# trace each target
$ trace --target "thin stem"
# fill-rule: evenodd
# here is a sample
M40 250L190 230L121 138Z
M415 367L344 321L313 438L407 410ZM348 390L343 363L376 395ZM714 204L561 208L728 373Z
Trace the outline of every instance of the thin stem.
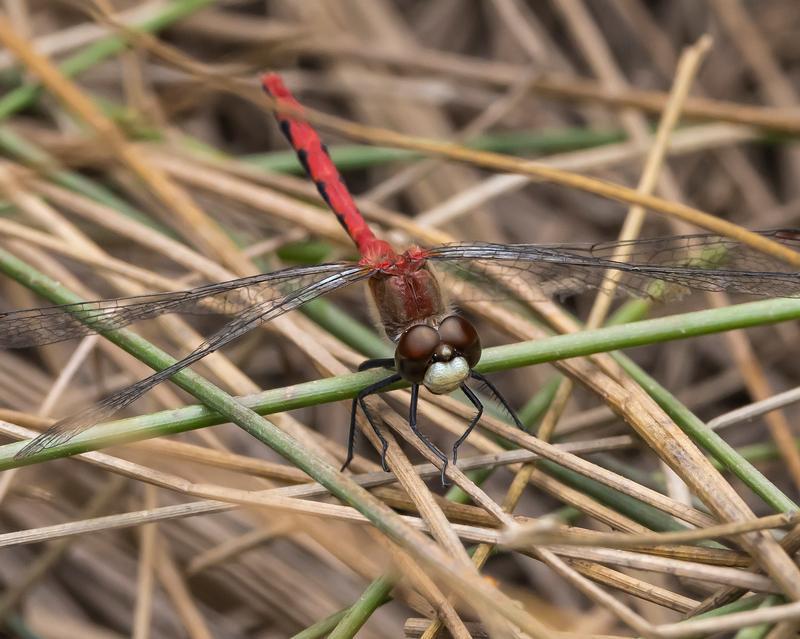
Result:
M333 495L357 510L377 528L416 559L448 581L458 594L482 605L496 605L513 622L525 631L537 637L543 636L544 628L526 612L515 607L513 603L494 588L477 580L469 569L459 562L453 562L431 540L407 525L399 515L346 475L306 449L288 434L194 372L185 369L171 377L172 381L191 394L226 421L232 422L271 448L317 481ZM80 302L80 298L66 288L4 250L0 249L0 269L54 303L61 304ZM164 369L175 362L174 358L129 330L102 331L102 335L156 370Z
M621 326L609 327L486 349L477 370L485 373L659 342L800 318L800 299L776 299L643 321ZM204 406L189 406L184 408L101 424L66 443L19 460L13 458L25 443L19 442L0 447L0 470L62 457L124 441L131 441L172 434L219 423L225 420ZM241 404L262 415L352 398L360 390L376 382L385 372L377 370L333 377L268 391L240 398ZM77 298L50 296L47 278L5 252L0 252L0 270L57 303L69 303ZM734 456L731 461L731 470L741 467ZM395 387L404 387L402 382Z
M378 607L390 600L390 594L395 584L397 577L391 574L386 574L374 580L361 595L359 599L351 606L332 632L328 635L328 639L349 639L354 637Z
M123 35L112 35L96 42L66 59L59 67L60 71L68 77L77 75L95 66L104 60L122 51L128 44L128 39ZM165 28L177 21L205 7L213 4L213 0L177 0L165 8L160 14L147 19L136 25L135 28L144 32L155 32ZM37 99L42 88L39 83L28 83L6 94L0 101L0 121L29 106Z
M735 475L778 512L796 511L800 507L780 490L721 437L704 423L666 389L648 375L630 359L621 354L614 354L615 358L628 374L642 386L646 391L665 411L683 431L708 452L721 464Z

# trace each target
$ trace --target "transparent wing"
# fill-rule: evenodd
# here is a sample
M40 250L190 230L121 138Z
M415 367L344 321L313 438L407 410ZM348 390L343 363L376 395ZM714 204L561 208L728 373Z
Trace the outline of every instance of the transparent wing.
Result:
M231 315L248 308L261 301L267 301L283 295L287 287L298 289L321 278L352 268L352 264L339 263L292 268L224 282L209 284L183 291L152 294L31 309L0 314L0 348L16 348L53 343L107 330L119 329L139 320L151 319L166 313Z
M25 446L16 456L23 457L66 442L93 425L106 419L141 396L161 382L258 326L274 319L313 299L368 277L373 272L371 268L354 265L331 265L331 268L317 267L305 267L298 269L286 269L294 272L294 277L282 280L285 286L290 286L292 290L255 303L241 311L238 315L184 358L144 379L107 397L89 409L63 419ZM301 281L304 285L298 286Z
M576 293L601 286L607 269L620 272L619 290L624 293L664 301L683 297L693 290L733 292L759 296L786 297L800 296L800 275L784 262L728 238L707 234L696 234L616 243L553 245L466 243L447 245L430 249L426 256L441 269L465 281L477 284L481 295L492 297L494 291L507 298L509 291L529 300ZM761 234L792 248L800 248L800 230L765 231ZM622 250L627 257L623 261L616 259Z

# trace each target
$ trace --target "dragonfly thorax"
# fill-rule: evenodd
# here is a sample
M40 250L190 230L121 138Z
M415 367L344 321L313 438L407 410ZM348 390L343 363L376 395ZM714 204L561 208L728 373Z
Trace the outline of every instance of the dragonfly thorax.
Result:
M417 324L437 324L448 312L436 277L427 266L425 260L407 260L404 255L397 264L377 272L371 276L368 282L371 295L381 325L390 339L396 342L405 330Z
M427 324L417 324L410 327L399 338L395 353L395 362L398 373L407 381L417 384L424 384L427 389L436 394L446 394L458 388L468 377L472 368L480 360L481 350L480 339L475 329L469 321L456 315L449 315L435 328Z

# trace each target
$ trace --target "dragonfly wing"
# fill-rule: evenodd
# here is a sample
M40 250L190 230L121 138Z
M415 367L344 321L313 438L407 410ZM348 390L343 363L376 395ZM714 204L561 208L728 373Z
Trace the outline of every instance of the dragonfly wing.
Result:
M140 320L151 319L166 313L231 315L262 301L274 299L282 295L288 286L300 288L323 277L351 268L349 264L327 264L314 266L289 268L269 273L222 282L203 285L189 290L77 303L4 313L0 313L0 348L19 348L58 342L108 330L118 329Z
M793 273L793 267L782 260L730 238L712 234L694 234L688 235L595 244L585 249L591 255L604 259L617 259L617 255L621 253L629 256L627 261L654 266L662 265L691 267L712 271L719 271L719 275L732 274L732 285L738 285L739 280L757 281L758 276L766 274ZM773 241L796 251L800 251L800 229L777 229L756 233ZM749 273L744 279L737 276L741 273Z
M93 425L108 418L143 395L155 386L180 371L260 325L270 321L316 298L366 278L372 273L372 269L356 265L351 265L340 268L317 272L314 281L303 286L293 286L291 290L278 297L258 302L246 309L206 340L186 357L138 382L107 397L88 409L63 419L34 439L18 453L16 457L24 457L66 442ZM293 277L292 282L298 281Z
M433 263L443 289L447 291L449 297L463 301L501 301L515 298L530 301L539 301L572 295L597 286L603 280L600 273L573 271L559 264L551 265L544 262L526 262L504 254L503 258L456 257L454 253L429 258Z
M481 289L500 290L500 297L512 295L533 299L570 294L601 287L607 270L619 271L618 292L664 301L681 298L693 290L734 292L760 296L789 297L800 296L800 274L791 271L786 263L728 238L706 234L700 234L614 243L575 245L504 245L481 243L447 245L429 250L429 260L466 281L473 280ZM793 248L800 248L800 231L794 230L764 231L770 238Z

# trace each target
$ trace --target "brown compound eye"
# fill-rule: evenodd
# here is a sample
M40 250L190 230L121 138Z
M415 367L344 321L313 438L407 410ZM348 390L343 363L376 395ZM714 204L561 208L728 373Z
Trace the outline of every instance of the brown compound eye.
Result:
M470 368L474 367L479 361L481 354L481 346L480 339L474 327L469 321L462 317L455 315L451 315L444 319L440 324L438 330L439 336L443 344L447 344L453 347L456 352L465 358Z
M395 362L398 373L407 381L414 383L421 383L424 377L436 349L440 342L440 337L438 332L430 326L421 324L413 326L404 332L398 342L395 353Z

